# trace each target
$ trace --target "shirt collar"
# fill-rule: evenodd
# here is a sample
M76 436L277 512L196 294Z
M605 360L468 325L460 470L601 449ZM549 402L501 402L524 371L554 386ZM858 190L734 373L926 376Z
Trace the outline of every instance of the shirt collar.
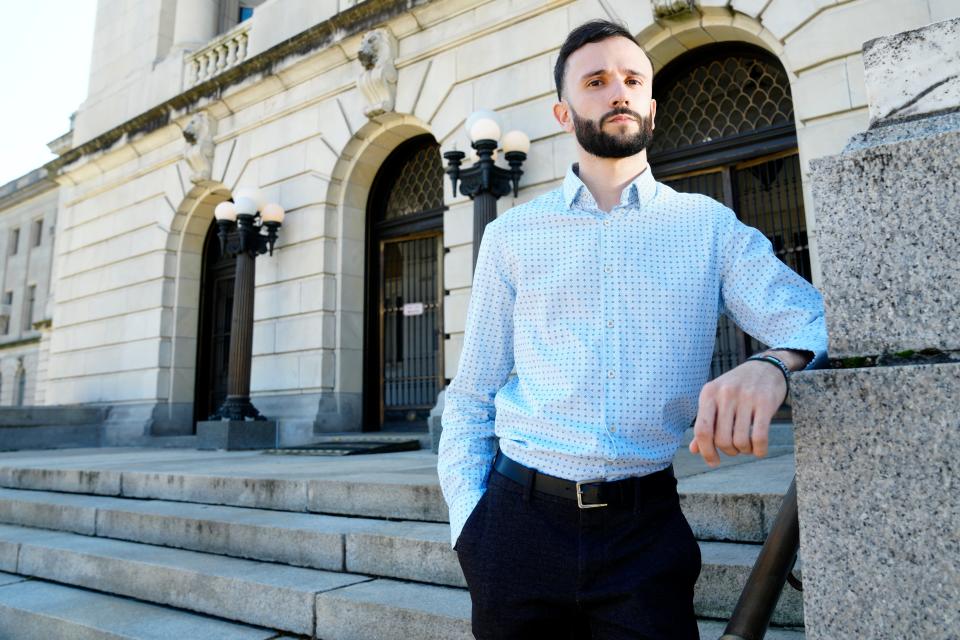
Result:
M642 207L651 201L656 194L657 184L648 165L623 191L620 200L621 205L632 205ZM590 195L588 190L578 175L579 165L575 162L568 167L564 180L562 189L564 198L564 202L567 208L572 208L581 194Z

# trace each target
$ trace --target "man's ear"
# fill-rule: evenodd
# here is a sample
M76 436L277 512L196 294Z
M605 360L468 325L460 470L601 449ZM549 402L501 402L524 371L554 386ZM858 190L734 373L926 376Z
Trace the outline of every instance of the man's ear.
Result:
M568 106L565 99L562 99L553 105L553 115L563 130L569 133L573 132L574 129Z
M655 124L656 108L657 104L655 99L651 99L650 112L651 128L655 130Z

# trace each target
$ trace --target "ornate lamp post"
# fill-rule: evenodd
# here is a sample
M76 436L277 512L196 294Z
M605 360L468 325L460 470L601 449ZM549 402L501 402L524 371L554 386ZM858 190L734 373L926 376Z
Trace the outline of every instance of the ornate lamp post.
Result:
M259 189L237 189L232 201L221 202L215 209L221 252L234 256L237 260L231 323L227 397L219 409L205 421L199 423L197 431L201 448L245 449L276 446L276 423L266 419L254 406L250 400L255 274L255 258L268 251L271 256L284 218L284 210L279 204L267 202Z
M510 169L495 166L495 152L499 144L501 128L498 115L493 111L482 110L473 113L467 120L465 126L477 156L476 160L469 168L460 169L466 153L456 150L448 151L443 154L448 163L446 173L450 176L455 196L458 182L461 194L468 196L474 201L473 262L475 268L480 244L486 225L497 217L496 203L498 198L513 192L514 197L518 194L519 179L523 172L521 167L527 156L530 144L528 136L518 130L510 131L503 138L503 149Z

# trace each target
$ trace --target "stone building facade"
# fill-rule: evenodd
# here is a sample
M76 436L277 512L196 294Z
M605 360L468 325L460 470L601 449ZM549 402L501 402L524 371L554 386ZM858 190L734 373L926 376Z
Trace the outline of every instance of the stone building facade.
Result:
M58 204L57 183L49 178L45 169L40 168L0 188L0 249L4 253L0 279L3 285L0 301L0 405L17 406L44 404L47 356L49 340L51 285L54 237Z
M275 254L258 258L251 393L259 410L280 422L282 443L304 443L320 432L421 427L440 390L456 373L471 285L473 208L469 198L451 194L440 151L470 149L463 122L476 108L495 109L507 130L522 129L532 140L518 196L500 198L500 212L558 186L574 155L574 140L562 132L549 111L556 98L551 69L567 31L590 18L615 18L634 32L654 62L658 141L650 156L655 176L680 189L703 191L732 205L744 219L765 231L781 257L816 284L820 276L815 242L816 206L805 183L810 160L836 153L869 123L861 50L867 40L960 15L960 6L948 0L705 0L694 2L643 0L269 0L258 2L211 0L99 1L88 98L77 110L70 148L44 168L59 186L18 204L0 204L7 229L42 213L46 224L56 221L56 251L47 343L29 331L35 360L45 344L49 362L33 393L34 403L110 405L107 442L122 443L146 435L190 434L220 398L232 274L210 240L214 207L239 187L255 186L288 211ZM721 327L718 343L728 341L727 356L735 362L753 347L731 327ZM1 362L0 402L9 402L8 359L16 357L12 346ZM6 286L33 286L22 275L8 258ZM37 310L48 285L36 280Z

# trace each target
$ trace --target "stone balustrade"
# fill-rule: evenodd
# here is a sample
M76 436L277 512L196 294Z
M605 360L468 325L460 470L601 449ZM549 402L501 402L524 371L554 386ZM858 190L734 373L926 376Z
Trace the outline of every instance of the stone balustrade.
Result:
M229 31L219 36L201 49L187 56L185 73L186 83L185 88L189 88L209 79L238 64L246 59L249 39L250 21L245 21Z

